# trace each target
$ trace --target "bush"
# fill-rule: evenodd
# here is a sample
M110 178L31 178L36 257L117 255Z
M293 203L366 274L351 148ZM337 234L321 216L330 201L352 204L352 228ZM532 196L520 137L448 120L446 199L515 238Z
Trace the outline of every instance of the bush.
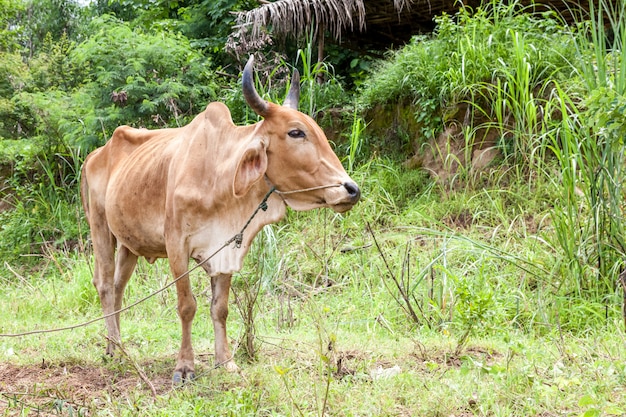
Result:
M156 31L148 34L140 29L133 29L129 24L121 22L110 16L103 16L92 21L92 36L73 50L71 58L75 64L84 68L85 85L83 89L93 101L97 123L87 128L91 132L105 132L105 137L101 137L103 143L116 127L123 124L149 128L184 125L200 112L210 99L215 98L218 86L211 71L210 60L202 56L191 47L188 39L179 34Z

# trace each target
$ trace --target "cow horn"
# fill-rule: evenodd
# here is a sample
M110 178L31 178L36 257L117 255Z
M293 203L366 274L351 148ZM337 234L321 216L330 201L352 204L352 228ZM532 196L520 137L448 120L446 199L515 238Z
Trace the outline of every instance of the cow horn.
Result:
M294 70L292 77L290 89L286 98L283 104L283 106L298 110L299 99L300 91L300 75L297 69Z
M254 75L253 71L254 61L254 55L251 55L244 69L242 79L243 94L247 103L255 113L263 117L267 115L269 108L268 103L264 100L261 97L257 92L254 86Z

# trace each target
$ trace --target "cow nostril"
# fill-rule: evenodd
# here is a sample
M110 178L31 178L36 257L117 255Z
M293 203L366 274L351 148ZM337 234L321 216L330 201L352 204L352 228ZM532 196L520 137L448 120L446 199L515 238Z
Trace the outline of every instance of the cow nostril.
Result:
M360 190L357 184L352 182L345 182L343 185L351 199L356 202L360 197Z

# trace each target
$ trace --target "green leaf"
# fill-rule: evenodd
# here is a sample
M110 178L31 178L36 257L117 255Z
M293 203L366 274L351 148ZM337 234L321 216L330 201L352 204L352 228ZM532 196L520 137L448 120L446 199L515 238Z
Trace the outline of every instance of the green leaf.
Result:
M581 416L586 417L596 417L601 415L601 411L597 409L593 408L592 408L588 410Z
M579 407L586 407L591 406L596 404L596 400L590 395L586 394L579 399L578 404Z

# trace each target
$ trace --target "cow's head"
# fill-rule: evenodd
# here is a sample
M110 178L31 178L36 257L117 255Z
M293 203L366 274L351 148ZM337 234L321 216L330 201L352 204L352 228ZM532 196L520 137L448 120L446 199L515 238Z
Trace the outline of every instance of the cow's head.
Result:
M286 203L295 210L306 210L322 207L328 207L338 212L345 212L357 203L360 197L360 188L347 174L338 158L331 148L323 131L313 119L297 110L299 98L299 75L296 69L292 78L291 87L283 106L264 101L254 88L253 71L253 56L251 56L243 72L243 92L248 105L259 115L264 118L257 131L262 144L260 151L265 153L258 162L253 154L259 151L252 151L246 159L265 169L265 175L281 194Z

